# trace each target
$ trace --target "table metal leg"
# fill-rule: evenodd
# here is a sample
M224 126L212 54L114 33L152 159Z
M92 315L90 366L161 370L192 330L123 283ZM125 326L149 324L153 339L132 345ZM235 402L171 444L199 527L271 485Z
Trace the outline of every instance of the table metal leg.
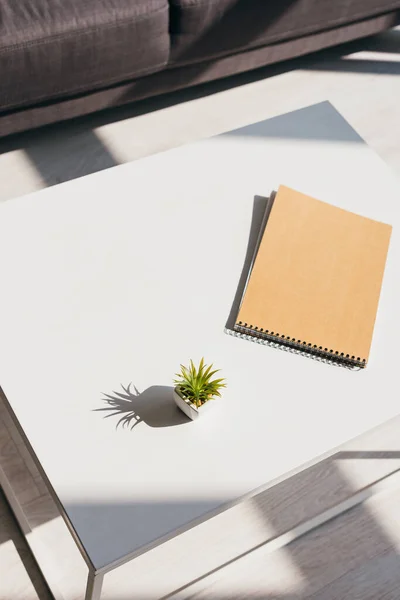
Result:
M85 600L100 600L101 593L104 575L95 573L90 571L88 577L87 585L86 589Z

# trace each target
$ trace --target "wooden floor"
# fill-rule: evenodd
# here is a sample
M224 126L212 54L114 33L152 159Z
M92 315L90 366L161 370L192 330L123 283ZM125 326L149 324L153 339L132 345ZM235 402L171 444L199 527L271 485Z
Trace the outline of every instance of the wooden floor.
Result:
M398 491L376 497L349 511L294 542L271 554L261 549L229 566L174 598L195 598L199 600L230 600L248 598L256 600L349 600L398 600L400 593L400 557L398 553L400 540L399 508L400 495Z
M1 600L51 600L52 597L39 571L27 545L7 504L4 495L0 489L0 596Z
M99 116L0 141L0 200L6 200L203 137L212 135L314 103L329 100L369 144L400 175L400 29L385 34L332 51L202 88L141 104L137 107L117 110L106 116ZM139 561L135 600L205 598L216 600L251 598L258 600L289 600L310 598L314 600L398 600L400 596L400 513L399 509L400 492L396 489L373 496L363 503L274 552L262 546L242 556L224 560L233 537L246 536L246 512L227 536L228 517L209 522L208 533L216 540L215 553L222 557L212 568L200 567L192 578L178 577L176 555L164 560L159 552ZM305 511L318 512L321 499L333 497L344 484L357 489L400 468L400 418L367 435L361 445L350 444L347 458L343 455L329 476L318 476L319 494L312 494L316 480L300 483L296 478L284 489L273 519L262 498L251 505L266 528L275 526L289 510L293 498L303 499ZM0 600L47 600L51 598L4 499L0 493ZM192 564L202 565L202 548L199 544L193 553ZM108 596L114 600L127 600L129 596L112 590ZM1 442L2 423L0 419L0 452L7 452L7 445Z

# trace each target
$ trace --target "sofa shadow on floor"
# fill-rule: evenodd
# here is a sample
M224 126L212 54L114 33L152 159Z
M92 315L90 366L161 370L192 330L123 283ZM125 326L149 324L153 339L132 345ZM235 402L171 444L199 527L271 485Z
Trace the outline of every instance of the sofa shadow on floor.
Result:
M366 59L348 58L343 58L339 60L334 59L323 62L318 62L306 68L307 70L314 71L321 71L325 72L330 71L337 72L373 74L380 75L400 75L400 55L398 60L372 59L364 58Z
M28 145L25 149L25 154L40 176L47 187L66 182L87 175L88 171L93 173L116 166L118 162L96 133L91 130L76 130L73 135L56 135L46 136L45 131L43 136L37 138L34 143ZM88 170L88 154L90 158L90 167Z
M95 412L103 412L107 413L103 418L115 417L119 417L116 426L116 430L120 427L132 430L140 423L144 423L150 427L169 427L189 423L190 419L179 410L173 399L173 388L166 386L152 386L140 393L135 386L130 383L126 387L121 384L123 393L114 391L110 394L105 394L103 399L106 406L101 408L94 409Z

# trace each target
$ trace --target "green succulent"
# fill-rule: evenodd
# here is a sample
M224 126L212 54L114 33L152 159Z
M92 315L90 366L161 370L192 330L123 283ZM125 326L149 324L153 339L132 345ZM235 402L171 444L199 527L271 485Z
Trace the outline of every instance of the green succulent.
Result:
M175 385L179 390L183 397L192 403L198 408L208 401L216 397L221 397L220 389L226 387L225 378L211 379L219 370L212 370L213 366L212 364L208 366L204 364L204 359L202 358L197 369L191 359L188 368L181 364L181 372L176 374Z

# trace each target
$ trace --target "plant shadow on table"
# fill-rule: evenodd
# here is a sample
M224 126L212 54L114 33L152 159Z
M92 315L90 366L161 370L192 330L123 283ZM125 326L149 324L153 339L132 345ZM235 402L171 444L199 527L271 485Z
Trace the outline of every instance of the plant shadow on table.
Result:
M116 429L120 428L127 428L131 430L137 425L142 422L151 427L168 427L185 424L191 421L183 414L176 405L173 399L173 387L154 385L141 392L131 383L125 387L121 384L122 392L113 391L111 394L104 394L103 400L106 405L105 407L94 409L97 412L106 412L105 418L114 417L118 418L116 425Z

